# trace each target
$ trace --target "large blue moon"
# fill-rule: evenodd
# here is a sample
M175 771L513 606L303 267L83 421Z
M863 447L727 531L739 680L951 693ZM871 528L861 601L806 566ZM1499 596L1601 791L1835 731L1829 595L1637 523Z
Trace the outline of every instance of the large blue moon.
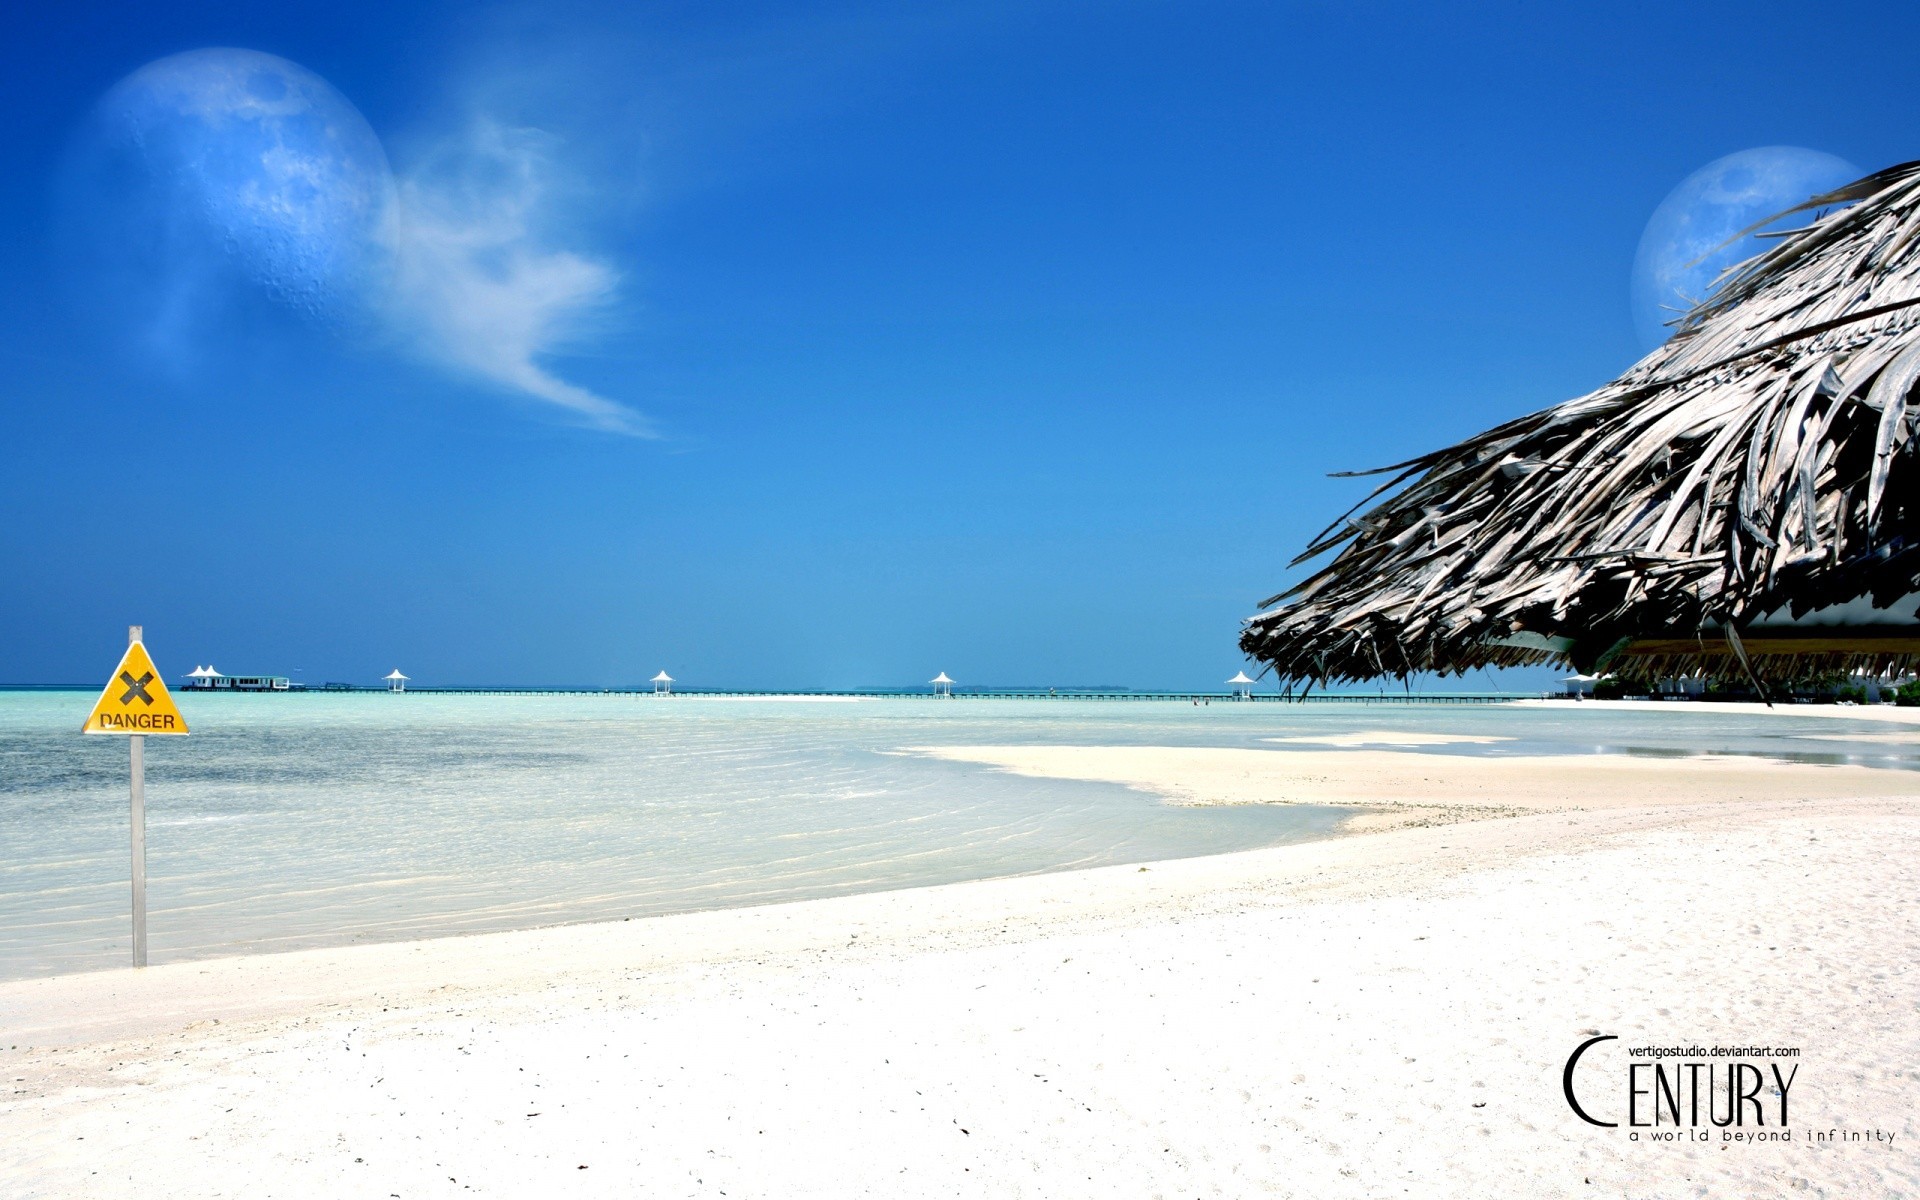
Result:
M1832 154L1790 146L1771 146L1744 150L1721 158L1692 173L1663 200L1648 222L1640 241L1632 273L1632 305L1638 336L1648 350L1665 342L1673 331L1669 324L1710 293L1723 270L1768 248L1772 241L1749 235L1727 245L1734 236L1759 221L1859 178L1864 172ZM1762 231L1796 227L1813 214L1802 213L1765 227Z
M289 60L247 49L210 48L164 57L133 72L105 94L78 140L60 201L64 241L75 256L83 299L116 312L159 349L184 343L251 298L326 321L336 319L363 294L378 261L378 233L393 187L382 144L357 109L324 79Z

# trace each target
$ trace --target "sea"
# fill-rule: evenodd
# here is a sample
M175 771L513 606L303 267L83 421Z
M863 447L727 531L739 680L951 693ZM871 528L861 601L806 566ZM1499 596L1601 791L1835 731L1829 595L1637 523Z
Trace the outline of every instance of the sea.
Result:
M1717 714L1651 702L1641 711L1496 705L1131 701L1111 699L733 698L620 694L478 695L294 692L285 694L176 695L192 736L146 739L149 942L151 963L537 926L766 903L1220 853L1330 837L1349 810L1314 805L1186 806L1115 784L1029 778L915 752L954 745L1211 745L1286 752L1317 747L1274 739L1391 731L1500 737L1497 743L1418 747L1415 752L1451 754L1730 754L1920 770L1920 740L1895 742L1903 726L1819 716ZM127 739L79 734L94 694L74 691L0 691L0 980L119 967L129 962Z

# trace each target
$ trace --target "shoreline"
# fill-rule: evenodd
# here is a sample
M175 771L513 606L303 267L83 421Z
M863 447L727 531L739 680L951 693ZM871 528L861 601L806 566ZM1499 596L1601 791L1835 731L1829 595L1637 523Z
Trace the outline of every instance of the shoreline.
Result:
M560 973L672 969L773 955L823 953L864 937L871 946L912 946L930 937L993 941L1010 920L1044 925L1061 919L1125 925L1160 903L1227 905L1273 889L1301 897L1352 892L1381 893L1542 851L1568 840L1636 831L1664 824L1669 818L1630 808L1605 819L1518 826L1509 834L1450 844L1443 838L1398 843L1384 836L1338 837L1269 848L625 919L167 962L138 970L121 967L0 982L0 1026L19 1049L50 1049L104 1039L163 1036L203 1025L276 1019L317 1004L338 1007L444 992L536 986ZM1368 881L1344 872L1394 869L1392 878ZM1435 858L1434 848L1452 848L1454 855Z
M1399 747L1499 741L1485 736L1363 731L1332 735L1268 739L1290 748L1037 745L909 747L896 752L1033 777L1118 784L1181 806L1312 805L1355 809L1331 836L1278 846L1090 867L1077 867L778 901L507 929L441 933L382 941L246 952L165 962L138 971L122 966L0 980L0 1029L16 1028L11 1005L35 989L77 980L160 978L164 974L211 973L211 965L262 962L306 963L342 956L403 962L429 961L458 979L469 948L498 938L506 956L565 954L596 939L587 932L666 922L754 925L766 914L804 914L867 902L924 915L974 888L1048 895L1045 903L1126 882L1126 876L1152 870L1171 880L1238 880L1241 863L1257 874L1268 856L1303 853L1393 831L1596 811L1641 813L1623 829L1688 819L1725 804L1777 806L1832 801L1920 800L1920 772L1718 755L1666 758L1614 754L1494 757L1421 753ZM930 906L875 898L929 897ZM1863 740L1898 739L1900 734L1850 735ZM495 979L491 967L473 977ZM1511 853L1503 839L1487 842Z
M1920 919L1908 905L1920 856L1920 776L1858 768L1704 762L1676 787L1582 807L1544 786L1532 761L1349 750L1231 750L1196 781L1194 750L1135 749L1143 758L1104 766L1163 789L1270 786L1236 756L1327 761L1361 787L1440 763L1519 762L1508 816L1201 857L593 924L187 962L0 983L1 1175L20 1196L63 1196L138 1177L143 1195L719 1194L946 1196L1196 1193L1361 1197L1406 1189L1433 1196L1647 1194L1682 1176L1718 1195L1771 1191L1796 1178L1820 1195L1887 1194L1920 1188L1910 1064L1920 1051L1908 966L1920 948ZM1893 1148L1695 1144L1647 1150L1577 1121L1557 1099L1561 1062L1594 1030L1645 1041L1759 1040L1806 1047L1794 1125L1893 1129ZM1109 749L1009 747L1071 753L1041 766L1086 771ZM1849 795L1872 780L1907 782L1903 794ZM1374 798L1413 809L1433 794Z

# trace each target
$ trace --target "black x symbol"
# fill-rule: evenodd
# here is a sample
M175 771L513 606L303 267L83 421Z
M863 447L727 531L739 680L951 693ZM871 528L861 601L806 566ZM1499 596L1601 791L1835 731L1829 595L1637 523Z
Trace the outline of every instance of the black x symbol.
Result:
M118 677L130 689L120 697L119 702L123 706L131 703L136 697L150 706L155 702L147 691L147 687L154 679L153 672L147 672L137 680L124 670Z

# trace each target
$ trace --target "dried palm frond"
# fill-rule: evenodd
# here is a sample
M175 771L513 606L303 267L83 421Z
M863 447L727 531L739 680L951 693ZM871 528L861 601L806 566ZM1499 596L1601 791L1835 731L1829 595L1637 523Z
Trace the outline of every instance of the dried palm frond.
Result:
M1326 682L1548 662L1646 675L1728 671L1735 663L1770 679L1837 670L1902 668L1920 662L1920 625L1904 629L1884 611L1920 590L1920 397L1920 162L1886 169L1789 211L1827 210L1729 274L1712 297L1685 315L1671 340L1604 388L1391 468L1372 509L1342 518L1313 541L1296 564L1338 549L1333 561L1248 620L1241 647L1285 678Z

